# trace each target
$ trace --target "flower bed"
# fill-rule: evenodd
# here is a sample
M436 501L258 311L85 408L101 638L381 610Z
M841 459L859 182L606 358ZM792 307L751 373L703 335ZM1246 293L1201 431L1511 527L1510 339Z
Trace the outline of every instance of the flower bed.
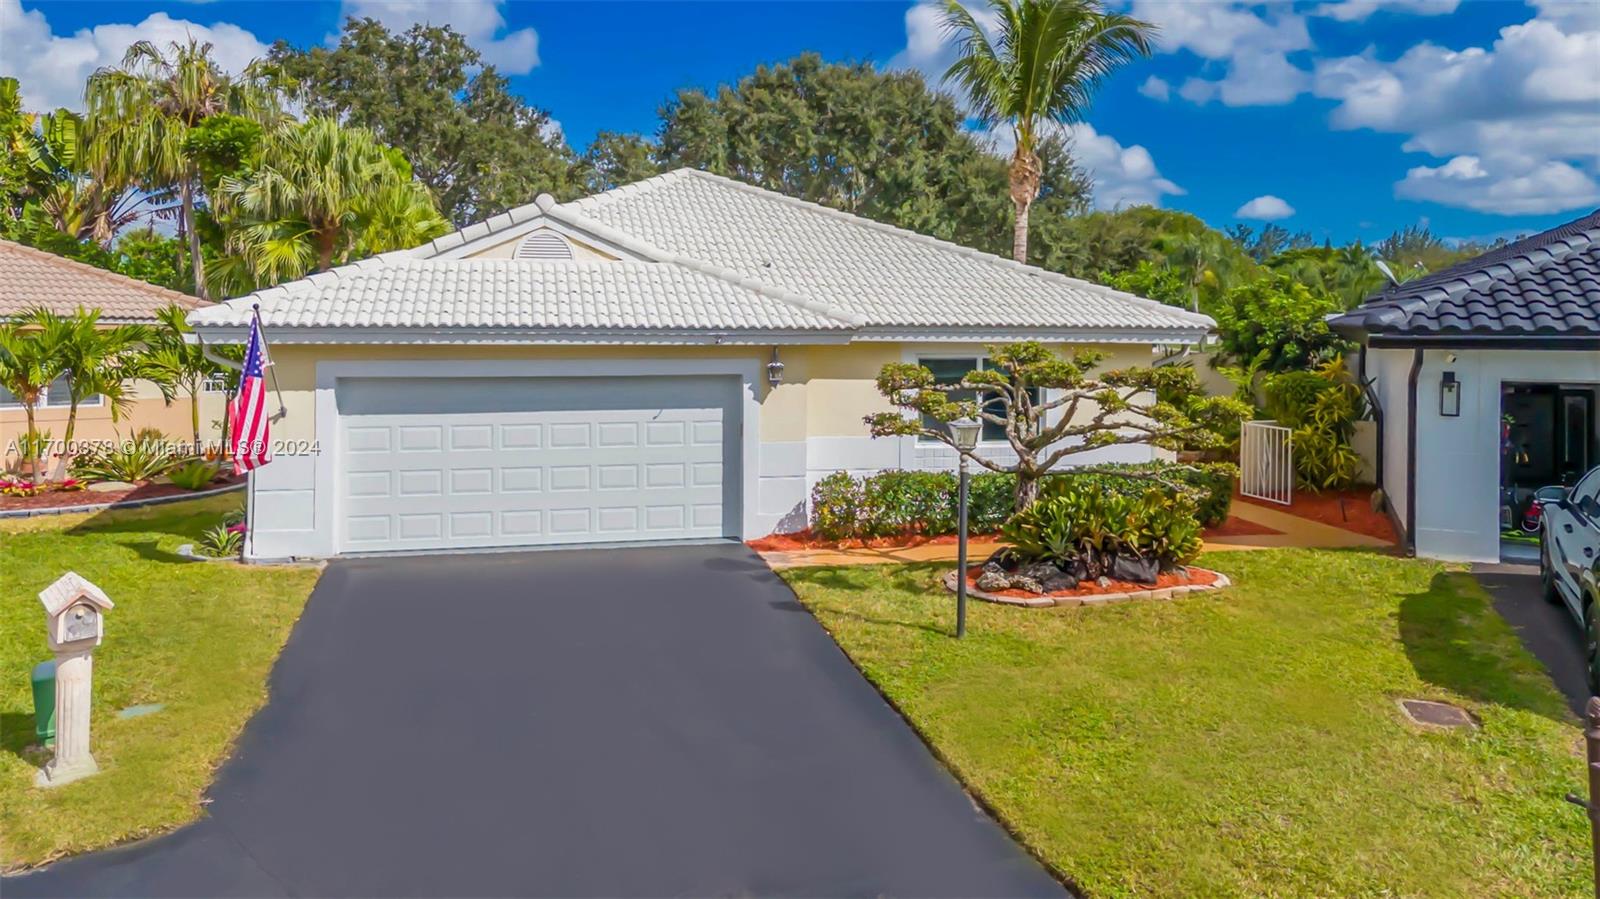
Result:
M146 482L118 490L81 490L61 491L50 489L32 496L0 496L0 512L18 510L44 510L108 504L193 494L201 491L188 490L172 484ZM231 475L214 481L206 490L214 490L243 483L244 478L236 478Z
M797 532L770 535L746 541L746 545L758 552L788 552L804 550L885 549L899 549L929 545L955 545L959 538L953 534L931 536L916 533L891 536L829 540L820 537L808 528ZM1228 537L1275 535L1283 533L1267 526L1230 515L1220 526L1204 528L1201 533L1204 539ZM969 541L993 541L1000 538L998 532L986 531L982 532L969 532Z
M978 588L975 581L985 572L982 565L970 566L967 571L967 588L969 596L993 603L1033 608L1106 604L1139 599L1166 600L1197 593L1217 591L1232 584L1225 575L1211 570L1190 566L1180 569L1183 573L1172 572L1159 575L1154 584L1143 584L1121 580L1085 581L1073 588L1039 594L1020 589L984 590ZM953 593L957 587L956 572L951 570L942 580L945 587Z

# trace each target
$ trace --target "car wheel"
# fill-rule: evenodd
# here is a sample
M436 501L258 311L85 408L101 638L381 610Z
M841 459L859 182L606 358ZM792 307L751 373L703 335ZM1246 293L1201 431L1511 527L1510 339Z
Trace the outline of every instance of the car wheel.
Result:
M1560 605L1562 600L1555 582L1553 563L1551 556L1549 543L1547 539L1541 537L1540 546L1540 583L1542 595L1545 601L1553 605Z
M1591 695L1600 695L1600 622L1595 613L1592 602L1584 608L1585 634L1585 653L1588 684Z

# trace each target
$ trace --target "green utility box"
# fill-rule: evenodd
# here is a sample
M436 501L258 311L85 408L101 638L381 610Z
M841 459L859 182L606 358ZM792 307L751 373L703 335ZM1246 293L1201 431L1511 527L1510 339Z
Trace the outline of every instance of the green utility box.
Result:
M55 708L56 662L52 660L40 663L32 669L32 687L35 715L35 731L37 744L44 747L53 746L55 735Z

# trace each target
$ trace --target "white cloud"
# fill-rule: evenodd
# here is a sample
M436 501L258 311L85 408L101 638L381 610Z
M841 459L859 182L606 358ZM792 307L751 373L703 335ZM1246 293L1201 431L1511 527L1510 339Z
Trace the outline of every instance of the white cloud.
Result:
M369 17L381 22L392 30L402 30L414 24L447 25L462 35L483 55L484 59L505 74L526 74L539 64L538 35L532 26L507 32L507 23L499 8L506 0L343 0L342 16Z
M1460 5L1460 0L1339 0L1321 4L1312 10L1312 15L1347 22L1363 21L1380 10L1398 13L1424 16L1445 15L1452 13Z
M1360 55L1318 61L1311 88L1316 95L1337 102L1329 119L1334 127L1406 134L1403 149L1446 160L1443 164L1414 166L1395 187L1398 196L1505 214L1561 211L1596 205L1595 176L1600 167L1600 29L1600 16L1559 5L1552 19L1547 3L1535 19L1503 28L1492 46L1455 50L1424 42L1391 61L1380 60L1372 49Z
M1161 27L1157 46L1165 53L1189 52L1224 70L1221 78L1188 77L1178 94L1191 102L1202 103L1218 100L1229 106L1277 105L1287 103L1309 86L1309 75L1289 60L1289 55L1313 47L1304 17L1294 13L1290 7L1262 8L1233 3L1207 2L1171 2L1167 0L1134 0L1131 13Z
M63 107L82 109L84 83L98 67L119 64L129 44L145 39L163 48L170 42L194 39L213 44L212 56L226 71L237 72L265 53L268 47L248 31L227 22L209 26L172 18L164 12L153 13L137 24L107 23L83 29L71 35L55 35L42 10L23 11L20 0L0 0L0 26L3 30L3 48L0 52L0 75L18 78L24 107L34 111Z
M1295 209L1284 200L1274 195L1262 195L1252 199L1240 207L1234 214L1236 218L1270 221L1280 220L1294 215Z
M1145 96L1160 102L1167 102L1170 97L1170 84L1162 78L1152 75L1147 78L1140 86L1139 93Z

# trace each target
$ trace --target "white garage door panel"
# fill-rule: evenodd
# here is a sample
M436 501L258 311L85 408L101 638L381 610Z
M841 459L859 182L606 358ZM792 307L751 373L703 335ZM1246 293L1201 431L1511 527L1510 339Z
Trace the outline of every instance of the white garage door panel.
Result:
M351 552L722 537L737 534L737 473L728 460L737 458L737 381L711 378L667 378L622 385L581 379L497 381L453 385L458 401L464 389L476 389L472 411L451 411L441 404L437 382L410 381L341 383L341 550ZM647 408L513 408L519 406L618 405L660 402Z

